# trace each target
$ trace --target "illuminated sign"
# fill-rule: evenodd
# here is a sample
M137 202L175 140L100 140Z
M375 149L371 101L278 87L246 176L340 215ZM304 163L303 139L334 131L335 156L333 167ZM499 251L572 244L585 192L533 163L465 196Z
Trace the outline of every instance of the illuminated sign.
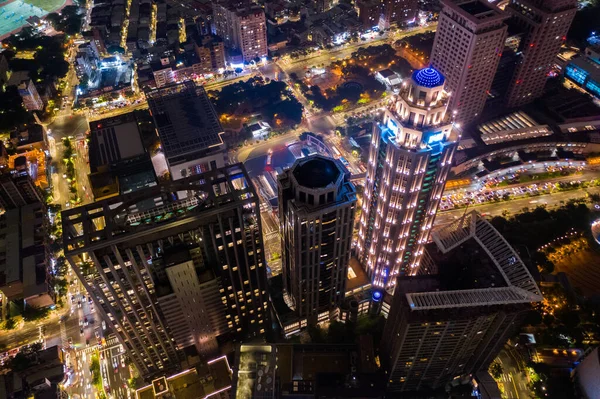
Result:
M390 119L389 118L387 125L388 129L390 129L396 136L398 132L398 126L394 120Z
M444 140L445 137L443 132L431 132L433 133L429 133L426 140L427 142L427 144L431 144L438 143Z

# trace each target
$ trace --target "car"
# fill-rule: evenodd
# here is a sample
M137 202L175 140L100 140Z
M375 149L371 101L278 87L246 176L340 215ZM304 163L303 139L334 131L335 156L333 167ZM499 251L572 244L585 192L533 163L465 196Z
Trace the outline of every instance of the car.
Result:
M125 357L123 356L121 356L121 367L124 368L125 368Z
M102 322L102 329L105 330L106 330L106 324L104 320Z
M86 316L84 319L84 326L88 326L89 322Z

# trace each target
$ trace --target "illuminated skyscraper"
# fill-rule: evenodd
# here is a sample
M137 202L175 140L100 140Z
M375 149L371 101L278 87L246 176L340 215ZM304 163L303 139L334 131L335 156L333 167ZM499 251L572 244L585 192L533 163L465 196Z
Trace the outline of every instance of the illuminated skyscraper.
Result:
M440 71L446 77L446 91L451 94L448 109L453 114L455 121L466 124L477 118L483 109L504 47L507 29L504 23L506 17L504 13L486 0L469 0L465 1L441 0L442 8L430 60L432 66Z
M262 336L268 327L266 276L257 196L242 164L237 164L136 191L65 211L63 217L65 255L92 299L99 314L111 328L142 375L148 377L179 368L183 358L181 349L193 345L206 359L218 353L217 338L237 340L243 338L254 339Z
M440 201L455 149L455 142L450 138L452 126L446 114L448 97L444 90L444 77L434 68L426 68L414 72L411 80L404 85L392 107L386 111L382 123L374 125L357 247L359 258L369 274L375 287L393 289L398 275L413 275L418 273L424 245L428 241L431 227Z
M512 0L504 11L510 16L509 23L523 33L519 49L521 57L517 64L505 101L509 108L529 103L542 95L548 74L561 47L565 41L567 33L577 10L577 0Z
M282 239L282 254L284 287L299 318L307 318L309 324L329 320L344 300L356 206L356 194L354 186L349 180L349 174L339 161L318 155L297 160L293 167L283 172L279 177L279 204Z

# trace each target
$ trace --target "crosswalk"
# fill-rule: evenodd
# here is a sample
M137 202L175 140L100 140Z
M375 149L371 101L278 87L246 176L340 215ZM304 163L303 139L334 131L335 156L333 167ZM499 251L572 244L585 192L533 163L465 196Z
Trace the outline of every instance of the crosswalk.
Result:
M117 338L115 337L111 337L106 341L106 345L104 345L100 351L106 351L119 346L120 345ZM89 354L93 353L98 349L97 345L91 345L84 348L78 349L78 353L82 353Z

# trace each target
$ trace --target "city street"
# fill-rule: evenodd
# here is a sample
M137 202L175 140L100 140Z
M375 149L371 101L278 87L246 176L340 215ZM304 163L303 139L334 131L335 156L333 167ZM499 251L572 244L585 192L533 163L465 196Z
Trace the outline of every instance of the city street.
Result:
M570 199L584 197L586 193L595 194L600 194L600 187L595 187L591 188L558 192L551 194L542 195L487 204L482 205L470 206L466 211L476 210L486 216L501 216L504 211L508 211L511 216L525 208L532 209L540 205L545 205L549 208L562 205L561 201L565 203ZM437 226L448 224L462 216L465 213L465 208L451 210L438 212L435 222Z
M437 24L433 24L425 27L420 27L405 31L393 32L383 36L376 35L373 40L365 41L360 41L348 44L340 48L335 48L329 51L323 50L312 54L306 57L295 60L286 57L286 58L277 62L277 64L286 74L296 73L299 77L303 77L306 69L313 66L327 65L336 60L340 60L348 57L360 47L375 46L387 43L392 43L403 38L423 33L436 31Z
M501 377L502 382L506 396L510 399L530 399L530 391L527 386L527 379L521 370L514 354L514 350L505 346L505 347L499 354L497 358L504 371Z

